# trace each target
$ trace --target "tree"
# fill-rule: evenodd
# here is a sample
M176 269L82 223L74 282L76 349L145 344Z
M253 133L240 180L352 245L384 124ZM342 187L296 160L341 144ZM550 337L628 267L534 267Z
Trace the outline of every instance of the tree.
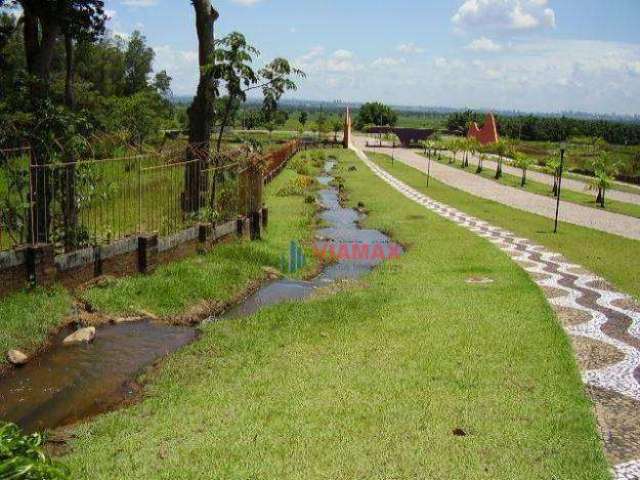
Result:
M216 153L220 154L224 129L227 125L234 101L238 100L243 103L246 99L246 91L257 83L259 77L250 65L254 56L259 55L259 51L247 42L245 36L238 32L234 32L216 43L218 47L215 51L216 63L214 68L216 78L224 81L228 94L221 117L220 126L216 147Z
M164 69L156 74L154 79L153 86L162 96L167 97L171 97L172 95L171 87L172 79Z
M556 156L551 156L546 160L545 165L545 171L553 176L553 182L552 193L555 198L558 194L560 171L561 164L560 159Z
M505 156L507 156L511 150L509 145L505 141L501 140L493 145L494 152L498 155L498 159L495 177L495 179L500 179L503 175L503 164Z
M155 55L153 49L146 45L146 38L138 31L134 31L128 43L124 58L125 62L125 95L133 95L141 91L147 87L150 73L152 72L152 66Z
M454 163L457 159L457 155L461 148L461 143L459 139L455 138L446 143L447 150L448 150L452 152L453 156L449 158L449 164Z
M474 122L479 122L479 115L471 110L467 110L463 112L456 112L450 115L447 120L447 130L450 132L467 136L469 130L469 126Z
M342 131L343 127L343 120L339 117L335 117L332 123L332 127L334 134L334 143L337 143L337 140L338 134Z
M207 187L202 178L202 172L210 150L210 142L215 112L215 101L218 94L218 85L215 75L215 52L214 27L219 15L212 5L209 0L191 0L196 15L196 30L198 39L199 65L200 76L196 95L188 110L189 124L189 146L186 153L186 158L189 163L185 169L185 191L183 195L183 210L188 213L196 212L200 207L200 192Z
M395 126L398 119L397 113L387 106L378 102L373 102L362 105L356 118L355 125L358 130L362 130L365 125L386 126Z
M263 113L266 120L271 121L273 115L278 107L278 103L284 93L288 91L293 91L297 90L297 84L292 80L291 76L296 76L304 79L306 75L302 70L292 67L288 60L281 58L276 58L259 71L259 75L261 84L255 88L262 88L263 98Z
M526 184L526 177L527 171L533 163L532 159L519 152L515 152L514 159L514 165L522 170L521 187L524 187Z
M605 149L600 149L592 163L595 176L588 188L598 191L596 201L602 208L606 208L606 190L610 187L614 177L619 173L619 163L613 159L609 153Z
M49 240L50 214L52 199L52 186L43 167L51 163L55 147L61 143L55 140L56 133L66 133L74 130L68 126L76 122L55 107L51 89L51 76L53 62L60 37L65 39L66 61L65 102L68 107L73 109L75 102L73 95L73 41L87 36L99 35L103 30L105 17L103 0L77 0L72 2L21 0L0 0L0 7L12 8L18 6L22 8L21 20L26 70L26 83L28 91L28 103L24 105L28 119L22 130L30 145L31 165L34 169L35 187L31 192L30 203L35 206L31 223L35 228L35 235L31 240L37 242L45 242ZM1 42L6 42L6 29Z
M299 122L302 126L303 127L307 124L308 120L308 114L306 111L302 111L299 116L298 120Z

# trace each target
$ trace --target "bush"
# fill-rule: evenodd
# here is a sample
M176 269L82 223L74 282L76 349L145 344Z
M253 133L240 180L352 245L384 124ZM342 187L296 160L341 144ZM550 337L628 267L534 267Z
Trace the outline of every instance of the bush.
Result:
M297 156L290 160L289 164L289 168L293 170L300 175L304 175L308 176L310 174L309 165L306 156Z
M52 461L45 453L42 447L44 442L43 437L38 434L24 435L16 425L3 423L0 427L0 478L9 478L19 480L65 480L70 478L70 473L67 467L57 462Z
M305 195L306 191L311 188L315 186L316 182L312 177L305 175L299 175L294 179L290 180L287 185L280 189L277 193L278 196L301 196Z

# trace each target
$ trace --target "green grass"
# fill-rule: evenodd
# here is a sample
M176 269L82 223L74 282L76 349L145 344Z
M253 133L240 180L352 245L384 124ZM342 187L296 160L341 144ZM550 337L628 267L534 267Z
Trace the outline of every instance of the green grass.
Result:
M536 194L554 198L550 185L528 179L524 187L521 186L521 176L504 173L501 179L495 180L495 169L485 167L479 175L484 178L492 180L507 186L527 191ZM573 203L592 208L603 209L596 204L596 196L593 194L578 192L564 188L562 191L562 200ZM606 211L631 216L636 218L640 218L640 205L623 202L607 199L606 204ZM461 162L455 162L450 164L448 159L444 157L438 162L446 165L464 170L471 173L476 173L477 163L471 162L469 167L465 169L461 168Z
M27 353L31 353L46 340L48 334L63 324L65 317L71 313L72 300L69 294L62 288L54 288L49 290L39 289L33 292L22 292L13 294L0 301L0 366L6 365L6 359L4 353L11 349L19 349Z
M365 224L390 232L410 248L402 259L382 266L362 282L330 296L271 307L249 318L207 325L200 340L169 358L154 376L142 403L77 427L71 453L64 458L78 478L107 479L292 478L381 478L512 479L565 478L591 480L609 478L589 401L585 398L570 346L540 291L520 268L488 242L423 209L384 184L350 154L343 154L340 174L345 178L352 205L362 200L372 213ZM470 286L464 279L479 274L495 279L490 286ZM282 229L292 218L291 214L273 219ZM463 437L452 435L458 427L469 434Z
M227 302L254 281L265 277L264 266L279 267L281 255L287 252L291 240L299 240L307 249L307 258L312 258L310 245L312 224L315 211L313 205L305 204L301 196L279 196L275 193L298 175L291 170L286 168L267 188L265 194L270 213L270 225L261 242L235 242L219 245L208 253L164 266L151 276L136 276L116 280L105 287L91 289L84 294L84 298L100 311L115 315L132 314L144 310L166 317L182 314L191 307L203 301ZM292 218L291 222L278 221L284 218ZM308 268L312 268L316 265L311 262Z
M553 234L553 221L545 217L518 210L493 201L482 199L442 183L432 178L427 189L424 174L399 162L391 163L390 157L381 154L367 153L369 157L404 182L431 197L495 225L509 230L562 254L570 260L581 265L608 280L623 291L640 298L640 283L638 275L640 268L640 242L595 230L561 222L558 234Z
M265 277L263 266L279 267L281 254L288 251L289 243L292 239L300 240L306 250L310 270L315 267L310 246L311 231L315 211L313 206L305 204L302 197L282 197L274 195L276 191L297 175L287 168L268 187L265 192L267 204L270 208L272 222L262 242L236 241L220 245L207 254L193 257L160 267L156 273L148 276L141 275L113 280L100 287L94 287L83 293L82 297L100 311L114 315L136 314L142 309L163 316L179 315L202 301L225 302L246 288L248 284ZM51 331L62 325L71 312L72 298L66 290L60 287L17 293L0 300L0 365L6 364L4 352L15 347L30 353L41 345ZM280 221L290 215L294 220L289 222ZM301 271L300 276L308 272Z

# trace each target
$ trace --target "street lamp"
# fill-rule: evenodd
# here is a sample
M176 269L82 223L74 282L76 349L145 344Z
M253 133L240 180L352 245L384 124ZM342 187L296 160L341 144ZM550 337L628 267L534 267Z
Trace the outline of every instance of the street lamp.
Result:
M559 174L557 194L557 199L555 219L554 235L558 230L558 220L560 203L561 195L561 189L562 179L564 167L564 156L567 149L567 141L562 141L560 145L561 160L559 170Z

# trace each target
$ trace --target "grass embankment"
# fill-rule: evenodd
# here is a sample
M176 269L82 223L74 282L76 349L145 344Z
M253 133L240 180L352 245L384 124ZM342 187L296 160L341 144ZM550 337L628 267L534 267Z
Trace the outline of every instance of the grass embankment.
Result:
M350 203L364 202L371 212L366 225L390 232L411 249L400 259L386 264L359 283L330 296L270 307L249 318L206 325L201 338L169 359L154 378L143 403L77 427L71 453L64 458L78 478L106 479L117 478L409 478L538 479L542 478L609 479L589 402L585 398L570 346L540 291L520 268L488 242L423 209L382 183L350 153L341 153L340 173L350 193ZM496 283L485 286L464 283L470 275L489 275ZM274 228L284 228L295 216L274 218ZM458 428L467 435L455 436Z
M20 349L26 353L33 353L46 339L48 334L63 325L65 317L71 313L72 300L70 295L63 288L54 288L49 290L41 289L31 292L22 292L11 295L4 299L0 300L0 371L7 366L5 354L10 349Z
M305 204L302 196L278 196L277 192L295 180L299 174L287 168L267 187L265 194L270 211L271 223L261 242L234 241L219 245L206 255L200 255L160 267L154 274L147 276L134 276L110 281L81 293L82 298L90 303L97 311L116 316L132 314L145 310L165 318L185 313L191 308L204 301L223 304L246 289L250 284L264 278L263 266L279 267L281 254L288 251L290 240L299 240L304 247L308 249L309 269L315 268L310 246L315 209L313 205ZM4 352L17 347L31 353L44 342L48 334L65 323L72 312L72 296L64 289L57 287L50 290L39 289L34 292L17 293L0 301L0 367L6 364ZM298 275L303 275L309 271L302 270Z
M369 157L404 182L435 199L495 225L509 230L520 236L525 237L563 255L573 262L578 263L608 280L621 290L640 298L640 242L630 239L567 223L561 223L558 234L553 234L553 221L545 217L515 209L489 200L485 200L449 186L431 178L429 188L426 187L425 174L398 161L392 165L390 157L382 154L366 153Z
M484 168L481 173L476 173L477 164L471 163L469 167L463 168L459 162L449 163L449 158L443 157L439 162L445 165L463 170L469 173L477 174L484 178L491 180L504 185L540 195L554 198L550 185L528 179L524 187L521 186L521 176L506 173L499 179L495 179L495 170L490 168ZM636 218L640 218L640 205L612 200L607 198L606 203L606 209L603 209L596 204L596 195L592 194L579 192L563 188L562 191L562 200L588 207L620 214L631 216Z

